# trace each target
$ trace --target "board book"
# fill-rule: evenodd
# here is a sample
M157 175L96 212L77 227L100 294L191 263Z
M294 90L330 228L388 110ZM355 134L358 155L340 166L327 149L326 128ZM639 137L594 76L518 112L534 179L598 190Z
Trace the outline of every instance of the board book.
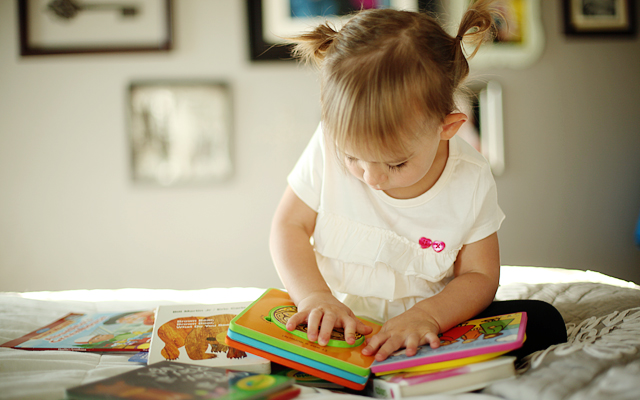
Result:
M425 373L401 373L377 377L372 380L372 397L391 399L405 398L411 396L421 396L433 394L451 394L467 392L481 389L498 380L514 377L516 373L514 365L515 357L511 356L502 356L490 360L455 368Z
M374 362L370 369L377 375L402 371L416 371L458 366L490 359L521 347L525 339L525 333L527 317L525 312L520 312L466 321L439 335L441 342L440 347L433 349L429 346L419 347L417 354L411 357L406 356L404 349L394 353L385 360Z
M71 400L128 399L186 399L249 400L260 399L283 400L295 397L299 394L300 390L292 387L296 380L285 376L255 374L247 372L232 371L214 367L165 361L140 368L99 381L67 389L67 398Z
M366 376L370 373L370 367L374 360L374 356L365 356L360 353L365 343L352 347L345 347L323 346L296 335L275 323L271 321L271 311L276 308L284 306L296 306L287 293L277 289L267 289L264 294L232 320L229 329L230 331L294 354L297 354L357 375ZM363 323L371 327L373 331L368 337L380 331L381 326L371 321L360 318Z
M270 374L271 361L235 348L226 344L225 340L230 321L246 308L251 302L208 305L204 304L174 305L158 306L156 313L148 359L148 364L164 361L176 361L190 364L203 365L264 374Z
M249 346L253 349L260 350L267 354L271 355L278 356L282 359L293 361L299 364L305 365L318 370L323 371L331 375L343 378L358 384L365 384L370 374L360 375L343 370L330 365L321 363L315 360L293 353L275 347L235 333L230 331L228 337L232 341L242 343Z
M252 347L240 342L236 342L228 336L227 338L227 342L241 349L270 359L278 364L299 370L328 381L352 389L361 391L365 389L365 384L360 384L336 375L331 374L322 370L311 367L309 365L300 363L292 359L283 357Z
M40 328L21 337L2 344L1 347L8 347L27 350L61 350L107 352L133 352L148 351L150 343L154 321L154 310L143 311L87 314L70 313L48 325Z

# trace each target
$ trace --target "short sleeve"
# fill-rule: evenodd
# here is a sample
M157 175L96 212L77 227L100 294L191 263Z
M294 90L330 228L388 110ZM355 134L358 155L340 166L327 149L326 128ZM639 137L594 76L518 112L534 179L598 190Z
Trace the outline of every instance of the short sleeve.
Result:
M320 124L318 128L287 179L289 185L298 197L306 204L315 211L319 209L323 181L324 161L325 153L323 135Z
M485 238L497 231L500 227L505 217L504 213L499 206L496 185L488 163L480 169L476 191L474 197L474 207L473 214L475 217L473 225L463 243L467 244L475 242Z

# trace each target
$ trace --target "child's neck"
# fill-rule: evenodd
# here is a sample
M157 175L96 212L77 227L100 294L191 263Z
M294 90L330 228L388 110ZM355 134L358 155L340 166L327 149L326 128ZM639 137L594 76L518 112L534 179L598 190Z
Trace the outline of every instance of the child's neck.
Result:
M396 188L383 191L390 197L398 199L410 199L418 197L425 193L433 187L439 179L445 169L449 153L449 140L441 140L439 144L436 156L431 167L422 179L412 186L401 188Z

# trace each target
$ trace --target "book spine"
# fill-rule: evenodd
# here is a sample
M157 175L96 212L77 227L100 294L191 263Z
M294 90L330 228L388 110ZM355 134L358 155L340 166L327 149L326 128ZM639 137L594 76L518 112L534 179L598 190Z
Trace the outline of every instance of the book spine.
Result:
M397 399L402 398L402 393L401 389L400 384L387 381L380 379L372 379L372 393L373 397L377 398L386 399Z

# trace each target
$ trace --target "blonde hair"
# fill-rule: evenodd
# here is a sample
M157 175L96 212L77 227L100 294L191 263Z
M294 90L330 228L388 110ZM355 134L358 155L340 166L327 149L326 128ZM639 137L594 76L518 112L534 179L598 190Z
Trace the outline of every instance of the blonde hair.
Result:
M427 131L433 131L455 108L454 94L470 71L463 49L463 42L475 46L474 55L480 44L492 38L499 12L493 5L494 0L479 0L472 4L463 16L456 38L447 34L434 18L425 13L382 9L363 10L357 13L338 31L328 24L322 24L312 31L290 39L294 44L294 56L317 65L321 73L321 100L323 129L333 140L339 152L352 147L371 154L407 153L408 142Z

